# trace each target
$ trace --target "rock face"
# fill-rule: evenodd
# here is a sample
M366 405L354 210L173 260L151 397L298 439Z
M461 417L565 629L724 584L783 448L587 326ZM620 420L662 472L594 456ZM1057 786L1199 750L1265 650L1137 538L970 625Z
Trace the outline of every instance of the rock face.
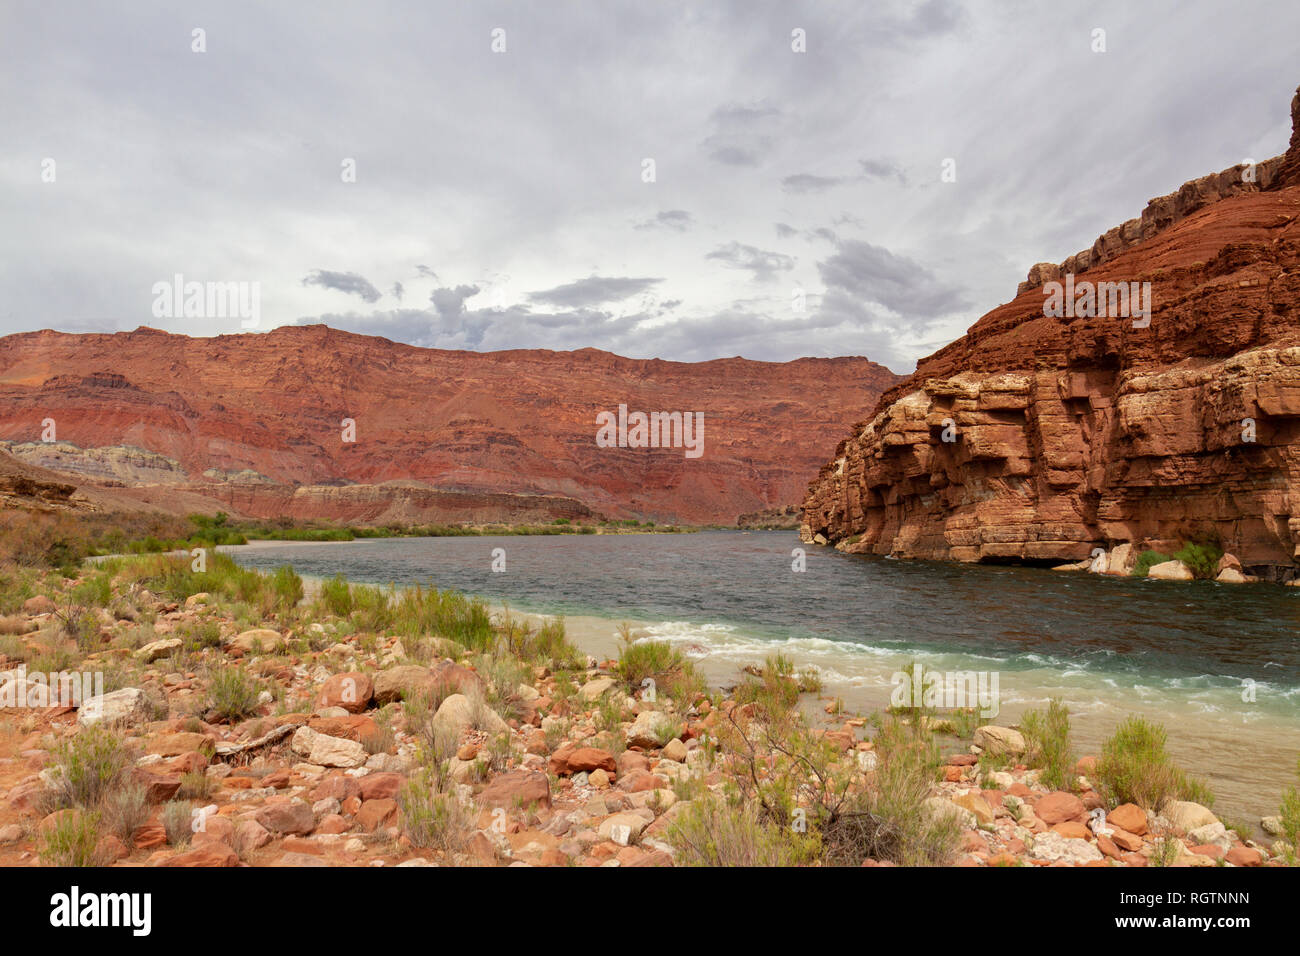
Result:
M733 524L739 515L798 503L808 476L859 410L902 378L861 357L769 363L733 358L695 364L629 359L592 349L570 352L523 350L488 353L431 350L314 326L280 328L268 333L194 338L145 329L111 335L72 335L43 331L0 338L0 439L24 462L107 483L158 484L217 501L226 511L249 517L324 517L360 523L539 521L600 515L661 522ZM703 455L687 459L684 448L598 447L596 415L622 405L631 411L704 414ZM42 442L45 419L57 421L57 443Z
M970 561L1062 561L1087 559L1095 548L1212 534L1246 566L1292 568L1300 538L1300 405L1300 134L1293 134L1290 152L1269 164L1268 188L1228 189L1225 198L1189 204L1166 225L1094 263L1076 282L1151 282L1150 323L1104 309L1107 315L1056 318L1045 314L1046 288L1023 288L1014 300L984 315L963 337L919 363L916 374L883 396L870 420L858 424L811 485L803 507L803 539L833 543L843 551ZM1293 124L1300 131L1300 94L1293 103Z

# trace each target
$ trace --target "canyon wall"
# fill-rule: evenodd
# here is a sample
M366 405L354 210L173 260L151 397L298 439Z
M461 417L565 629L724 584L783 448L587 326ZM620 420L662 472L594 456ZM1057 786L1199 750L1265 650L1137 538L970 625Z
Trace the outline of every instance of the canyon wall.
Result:
M799 504L807 480L846 426L900 377L860 356L771 363L734 358L698 363L635 360L592 349L569 352L522 350L485 353L425 349L317 326L280 328L266 333L194 338L144 328L110 335L33 332L0 338L0 438L13 456L96 483L146 489L155 503L172 494L201 495L247 517L291 516L379 523L408 520L423 523L534 521L595 515L686 524L734 524L738 515ZM596 414L624 404L633 412L699 412L705 417L703 455L689 459L682 448L598 447ZM344 419L354 422L355 441L349 441Z
M1087 557L1093 549L1128 542L1144 547L1210 535L1247 565L1287 577L1300 549L1300 90L1292 102L1293 135L1287 154L1259 165L1260 181L1242 183L1238 169L1195 181L1147 206L1149 214L1103 236L1093 248L1057 266L1036 265L1014 299L986 314L960 339L920 362L914 376L884 394L869 420L858 423L811 484L803 506L802 537L850 552L965 561L1059 562ZM1076 272L1075 283L1152 283L1150 321L1117 315L1045 316L1045 286L1066 272Z

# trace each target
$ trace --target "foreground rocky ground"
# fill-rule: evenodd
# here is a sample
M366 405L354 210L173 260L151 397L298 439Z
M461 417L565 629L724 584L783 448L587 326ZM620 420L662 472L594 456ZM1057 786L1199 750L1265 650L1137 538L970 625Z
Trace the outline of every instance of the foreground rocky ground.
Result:
M357 627L358 606L339 615L290 593L280 610L260 612L203 591L175 601L143 586L129 567L94 574L113 577L110 598L98 609L70 603L94 590L89 581L47 577L3 624L5 661L0 670L0 865L67 863L125 866L411 866L444 865L641 866L758 862L944 863L962 866L1259 866L1293 859L1283 842L1266 847L1229 829L1199 803L1167 800L1158 814L1129 803L1111 807L1090 781L1094 758L1079 759L1069 789L1050 789L1023 763L1027 740L1013 728L982 726L952 755L903 737L869 736L880 721L839 713L837 702L804 692L770 660L728 692L708 691L666 671L647 681L625 659L598 662L566 646L559 627L538 634L509 621L492 621L498 652L483 655L438 634L395 636ZM37 674L52 661L105 675L111 689L100 699L47 707ZM781 805L794 823L764 830L741 810L701 817L701 807L726 805ZM762 710L788 690L795 718L779 738L771 732L783 719ZM924 750L935 758L902 784L900 755ZM85 795L86 765L112 779L105 795ZM838 780L848 793L877 794L853 813L841 810ZM791 753L803 758L782 801L779 778ZM730 847L756 841L768 849L756 855ZM849 818L869 825L845 838ZM364 605L366 591L346 599Z

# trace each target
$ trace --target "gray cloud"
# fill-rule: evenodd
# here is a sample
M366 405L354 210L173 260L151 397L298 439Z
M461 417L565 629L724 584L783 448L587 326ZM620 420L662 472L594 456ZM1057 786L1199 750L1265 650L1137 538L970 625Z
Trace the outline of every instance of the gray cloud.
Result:
M787 272L793 269L796 261L793 257L780 253L768 251L735 241L730 242L707 254L706 259L717 260L732 268L750 271L755 279L764 280L772 278L779 272Z
M0 154L5 229L0 229L0 334L40 328L126 330L145 323L199 336L241 332L239 319L154 318L152 284L172 278L260 283L262 327L324 320L406 341L459 348L586 347L671 359L866 354L901 371L1011 295L1032 262L1064 259L1188 179L1286 149L1300 7L1289 0L1240 0L1229 18L1210 0L1102 5L1086 20L1072 4L884 0L867 4L792 4L787 0L547 5L446 0L321 10L305 0L265 4L236 0L202 6L209 51L191 53L188 27L163 0L140 0L119 8L74 0L6 7L0 45L5 148ZM663 282L637 286L600 286L605 277L655 277ZM1090 52L1092 26L1106 26L1111 53ZM490 30L508 28L509 53L491 54ZM940 161L957 158L958 183L939 182ZM808 311L791 313L790 287L806 289ZM790 51L793 25L807 30L807 53ZM1095 104L1085 122L1055 104ZM43 158L57 160L57 182L40 181ZM656 159L656 182L641 181L643 158ZM340 163L355 159L357 182L341 181ZM1141 129L1141 150L1113 148Z
M528 299L532 302L571 308L589 307L622 300L642 292L661 282L659 278L604 277L594 275L547 290L530 293Z
M313 285L358 296L367 302L373 303L381 299L381 293L366 279L357 273L316 270L302 280L302 285Z
M806 193L821 192L844 183L846 179L839 177L828 177L803 173L787 176L782 179L782 186L787 192L798 193Z
M634 228L638 230L645 230L663 228L678 231L686 231L694 222L692 215L684 210L676 209L659 212L655 217L637 224Z

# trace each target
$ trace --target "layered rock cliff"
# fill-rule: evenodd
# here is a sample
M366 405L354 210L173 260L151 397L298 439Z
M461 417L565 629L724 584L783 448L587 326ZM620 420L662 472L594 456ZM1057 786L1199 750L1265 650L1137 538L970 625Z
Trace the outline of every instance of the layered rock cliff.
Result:
M0 338L0 439L10 439L15 456L99 481L177 488L225 503L238 514L383 522L524 521L591 515L692 524L733 524L741 513L796 504L824 449L868 403L902 378L865 358L805 359L779 364L728 358L699 364L629 359L592 349L570 352L527 350L486 353L431 350L315 326L203 339L145 329L111 335L72 335L43 331ZM704 417L703 454L689 458L682 447L601 447L597 442L597 412L700 412Z
M1293 134L1287 154L1262 164L1265 182L1244 183L1230 171L1190 183L1147 207L1155 212L1100 238L1083 263L1077 256L1058 266L1036 266L1013 300L988 312L960 339L920 362L914 375L884 395L868 420L857 425L811 484L803 506L802 537L853 552L968 561L1059 561L1084 558L1095 548L1212 536L1249 566L1290 569L1300 552L1300 90L1292 102ZM1075 270L1074 283L1151 283L1151 319L1116 314L1113 301L1101 316L1045 315L1050 283Z

